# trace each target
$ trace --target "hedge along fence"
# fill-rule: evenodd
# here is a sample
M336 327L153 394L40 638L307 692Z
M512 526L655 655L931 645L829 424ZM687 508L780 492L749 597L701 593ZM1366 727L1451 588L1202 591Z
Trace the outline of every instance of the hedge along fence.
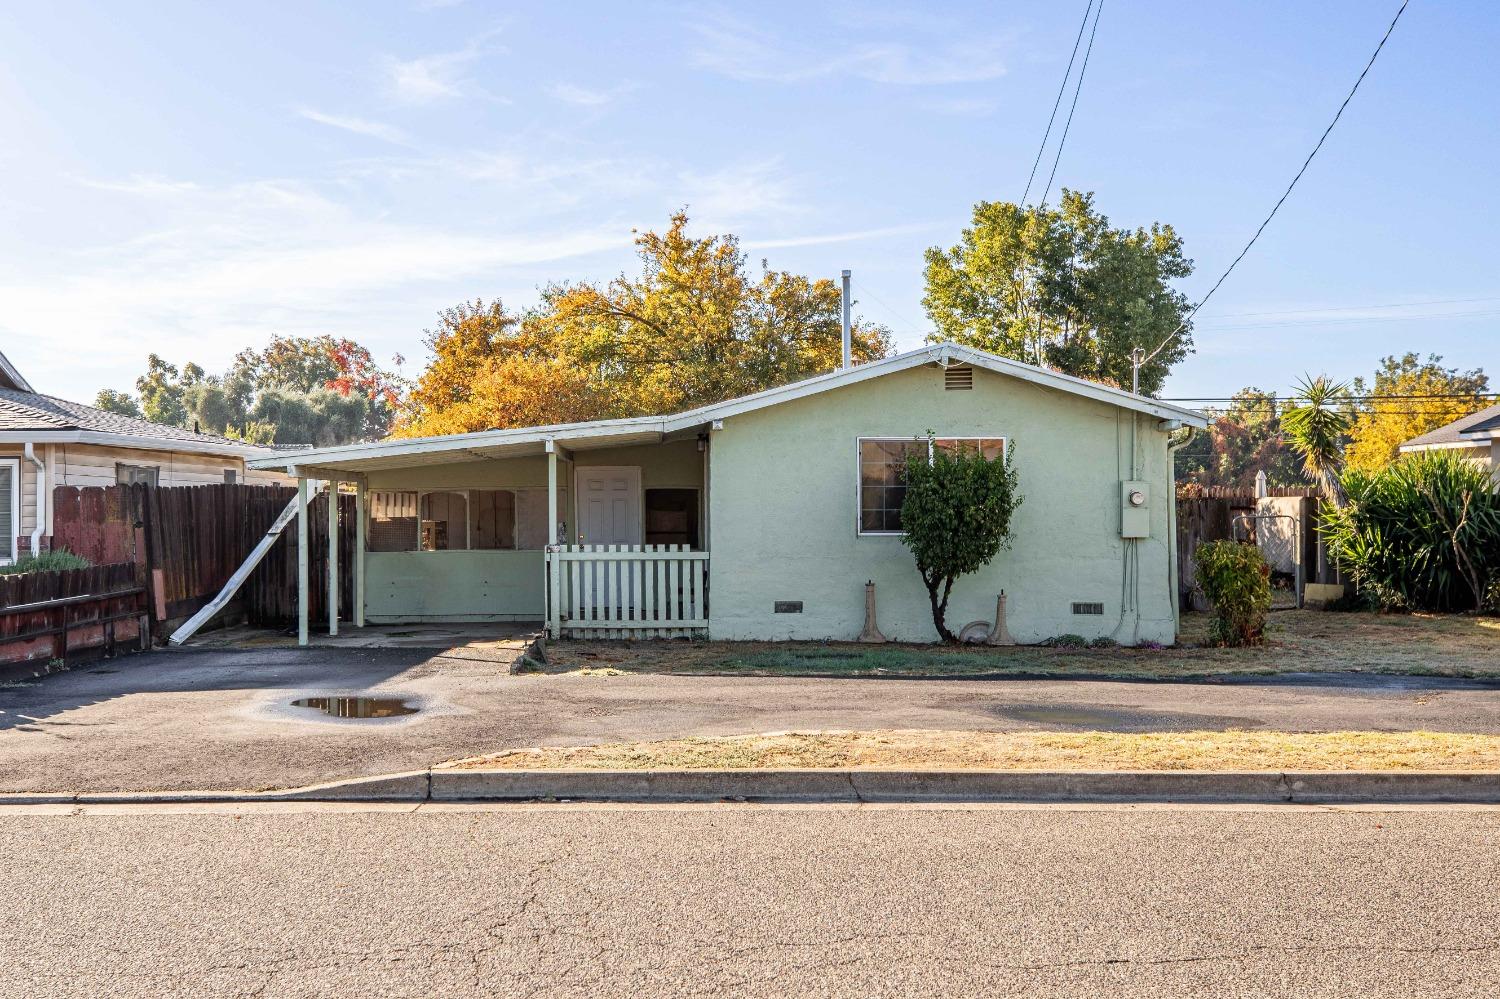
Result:
M84 650L100 650L112 656L119 646L143 646L149 639L148 605L139 567L132 563L118 563L77 569L31 572L0 576L0 664L41 663L40 673L53 661L65 662L73 655Z
M1500 611L1500 487L1486 468L1449 451L1408 454L1375 474L1351 471L1342 480L1350 503L1343 509L1326 508L1321 523L1332 556L1349 575L1359 591L1387 609L1438 611Z

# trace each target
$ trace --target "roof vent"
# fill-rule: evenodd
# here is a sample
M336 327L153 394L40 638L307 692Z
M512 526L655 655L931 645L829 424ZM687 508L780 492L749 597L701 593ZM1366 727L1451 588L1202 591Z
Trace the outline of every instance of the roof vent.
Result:
M949 366L944 369L945 383L945 390L971 390L973 386L973 368L967 364Z

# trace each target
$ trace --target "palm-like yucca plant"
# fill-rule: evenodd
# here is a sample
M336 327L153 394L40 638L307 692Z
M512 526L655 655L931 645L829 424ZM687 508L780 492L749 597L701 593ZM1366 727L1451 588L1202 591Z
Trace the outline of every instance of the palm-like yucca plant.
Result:
M1326 511L1321 525L1331 553L1360 590L1387 608L1430 611L1499 610L1500 582L1500 488L1484 467L1449 452L1431 452L1405 456L1374 474L1353 470L1344 477L1349 502L1345 507Z
M1325 374L1314 378L1305 377L1299 382L1297 394L1303 405L1286 410L1281 417L1281 428L1292 448L1302 456L1304 475L1319 488L1325 499L1338 508L1346 506L1347 498L1341 479L1345 439L1350 428L1349 417L1337 407L1347 395L1347 384L1332 382Z

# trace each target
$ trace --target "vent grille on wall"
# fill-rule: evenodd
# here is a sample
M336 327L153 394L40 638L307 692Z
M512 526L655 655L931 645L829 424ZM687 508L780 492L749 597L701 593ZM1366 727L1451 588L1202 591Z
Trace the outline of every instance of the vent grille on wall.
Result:
M971 390L973 385L973 368L968 365L956 365L945 368L945 390Z
M1103 615L1104 611L1104 606L1102 602L1072 602L1072 613L1076 615Z

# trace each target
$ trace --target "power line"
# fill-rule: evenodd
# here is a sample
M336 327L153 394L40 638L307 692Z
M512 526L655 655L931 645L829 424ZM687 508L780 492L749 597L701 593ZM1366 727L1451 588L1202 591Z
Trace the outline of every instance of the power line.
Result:
M1055 154L1054 161L1041 202L1045 206L1070 129L1094 41L1096 31L1104 0L1099 0L1094 12L1094 19L1084 57L1075 86L1075 90L1067 119Z
M1321 136L1285 190L1249 241L1178 328L1141 361L1139 366L1144 366L1182 332L1228 277L1253 246L1277 213L1303 175L1339 120L1379 55L1411 0L1402 0L1401 5L1368 61Z
M1064 77L1062 81L1041 143L1033 163L1020 206L1025 207L1030 188L1034 180L1037 168L1044 152L1054 123L1057 111L1069 80L1082 36L1094 4L1094 0L1089 0L1078 30Z

